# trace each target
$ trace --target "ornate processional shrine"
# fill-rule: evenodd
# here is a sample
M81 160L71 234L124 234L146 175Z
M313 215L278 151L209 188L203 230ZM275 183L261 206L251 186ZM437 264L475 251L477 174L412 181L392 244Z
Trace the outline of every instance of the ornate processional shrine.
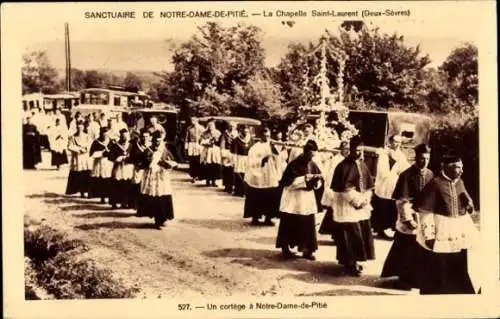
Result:
M328 150L332 151L339 147L341 141L348 141L354 136L358 135L358 131L353 124L348 121L349 110L344 104L344 85L343 80L345 64L347 57L346 53L342 50L328 43L326 36L322 36L318 45L305 55L308 57L315 55L319 52L320 54L319 72L309 82L309 68L306 66L304 74L303 91L305 101L312 100L316 97L311 91L311 87L319 88L319 102L312 103L309 105L303 105L299 107L299 112L303 113L302 117L306 117L312 113L319 112L319 116L316 120L315 125L314 136L320 150ZM328 58L333 59L338 65L338 70L335 77L335 85L336 89L332 92L328 75L327 62ZM302 119L289 127L288 136L290 136L304 120ZM328 117L332 113L336 113L336 120L327 122Z

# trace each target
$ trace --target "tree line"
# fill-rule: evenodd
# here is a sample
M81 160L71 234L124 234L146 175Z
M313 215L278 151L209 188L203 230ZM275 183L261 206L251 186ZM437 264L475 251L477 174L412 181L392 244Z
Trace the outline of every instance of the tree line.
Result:
M145 90L156 100L180 106L182 116L221 114L259 118L263 119L297 113L299 106L314 102L320 92L313 80L320 67L320 54L308 54L318 41L306 43L290 43L288 50L276 67L265 66L265 51L262 45L262 30L256 26L241 24L225 27L211 21L204 25L187 41L176 47L171 58L173 71L155 71L156 81L148 81L131 72L122 77L94 70L85 71L74 69L72 73L72 85L74 90L105 85L120 85L128 89ZM474 110L478 102L478 49L473 43L466 43L454 49L439 67L430 67L430 57L417 46L407 45L403 35L382 33L377 27L369 27L358 21L345 21L339 29L339 36L325 33L324 40L330 45L341 49L347 54L343 78L345 102L348 107L355 109L377 109L446 114L452 112L466 113ZM24 56L24 65L22 71L23 93L39 92L53 93L64 89L64 81L58 79L57 71L50 66L45 52L38 51ZM327 75L333 90L337 85L338 62L329 56L327 66Z

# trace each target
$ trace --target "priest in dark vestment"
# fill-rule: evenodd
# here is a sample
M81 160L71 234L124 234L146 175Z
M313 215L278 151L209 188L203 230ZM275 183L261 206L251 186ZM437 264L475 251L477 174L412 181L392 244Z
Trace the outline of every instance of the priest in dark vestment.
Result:
M23 169L35 169L37 164L42 161L41 154L40 135L38 131L36 126L32 122L31 117L27 117L27 123L23 125Z
M312 141L308 141L303 148L303 153L288 164L284 172L279 186L282 190L280 205L280 213L281 217L277 237L276 248L282 248L282 253L285 258L291 258L295 256L291 251L290 248L298 247L298 251L302 252L304 258L312 260L315 260L313 253L318 249L315 224L315 214L321 211L321 191L323 187L323 180L321 172L316 164L312 160L315 153L318 149L316 142Z
M335 225L334 237L337 247L337 259L339 263L344 266L347 274L353 276L360 276L362 272L363 268L358 262L366 261L375 259L374 242L370 222L372 190L374 186L374 182L369 170L363 160L361 147L362 143L360 138L356 136L350 140L350 153L335 169L331 187L333 191L332 208Z
M420 247L419 256L419 276L420 294L475 294L475 289L468 272L468 250L477 244L478 232L470 215L475 209L471 198L466 190L461 177L463 170L463 164L460 157L449 153L442 161L442 171L427 184L417 198L414 204L414 208L419 214L419 224L417 230L417 241Z
M415 149L415 163L400 175L393 194L393 198L396 202L398 210L398 218L396 224L396 231L393 244L388 254L382 270L381 277L390 277L395 276L399 277L399 281L400 287L405 289L418 288L418 284L416 275L418 270L416 265L417 261L416 255L419 249L416 239L416 231L418 223L417 213L412 208L412 203L426 185L431 181L434 176L431 170L427 168L430 157L430 149L424 144L420 144Z

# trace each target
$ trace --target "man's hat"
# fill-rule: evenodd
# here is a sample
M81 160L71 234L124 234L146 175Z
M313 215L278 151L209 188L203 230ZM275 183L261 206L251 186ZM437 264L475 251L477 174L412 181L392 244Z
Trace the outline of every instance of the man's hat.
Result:
M426 144L419 144L419 145L415 147L415 154L428 154L432 151L431 150Z
M358 147L363 145L363 143L359 135L355 135L357 136L352 137L350 141L350 149L354 149Z
M316 142L313 140L308 140L304 146L304 151L316 151L318 150L318 146Z

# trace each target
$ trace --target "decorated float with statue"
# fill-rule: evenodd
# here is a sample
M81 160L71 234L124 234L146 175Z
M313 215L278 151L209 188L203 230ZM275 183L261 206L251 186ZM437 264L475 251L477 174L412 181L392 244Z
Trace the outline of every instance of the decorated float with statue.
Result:
M305 143L304 130L306 126L312 125L314 129L313 134L319 148L317 160L326 165L331 157L339 151L341 141L349 142L353 136L359 135L363 142L363 150L365 162L373 173L375 174L377 154L378 150L386 145L390 136L397 134L403 137L402 148L409 160L413 160L413 148L418 144L428 142L430 130L432 126L433 119L425 115L413 113L399 112L373 111L350 110L344 103L344 68L348 57L346 53L326 41L326 36L322 36L318 45L310 50L307 55L314 55L319 56L319 67L317 73L310 78L310 69L306 66L304 70L303 92L305 104L299 107L296 120L288 126L286 146L299 149ZM333 67L336 72L333 82L329 79L327 63L336 63Z

